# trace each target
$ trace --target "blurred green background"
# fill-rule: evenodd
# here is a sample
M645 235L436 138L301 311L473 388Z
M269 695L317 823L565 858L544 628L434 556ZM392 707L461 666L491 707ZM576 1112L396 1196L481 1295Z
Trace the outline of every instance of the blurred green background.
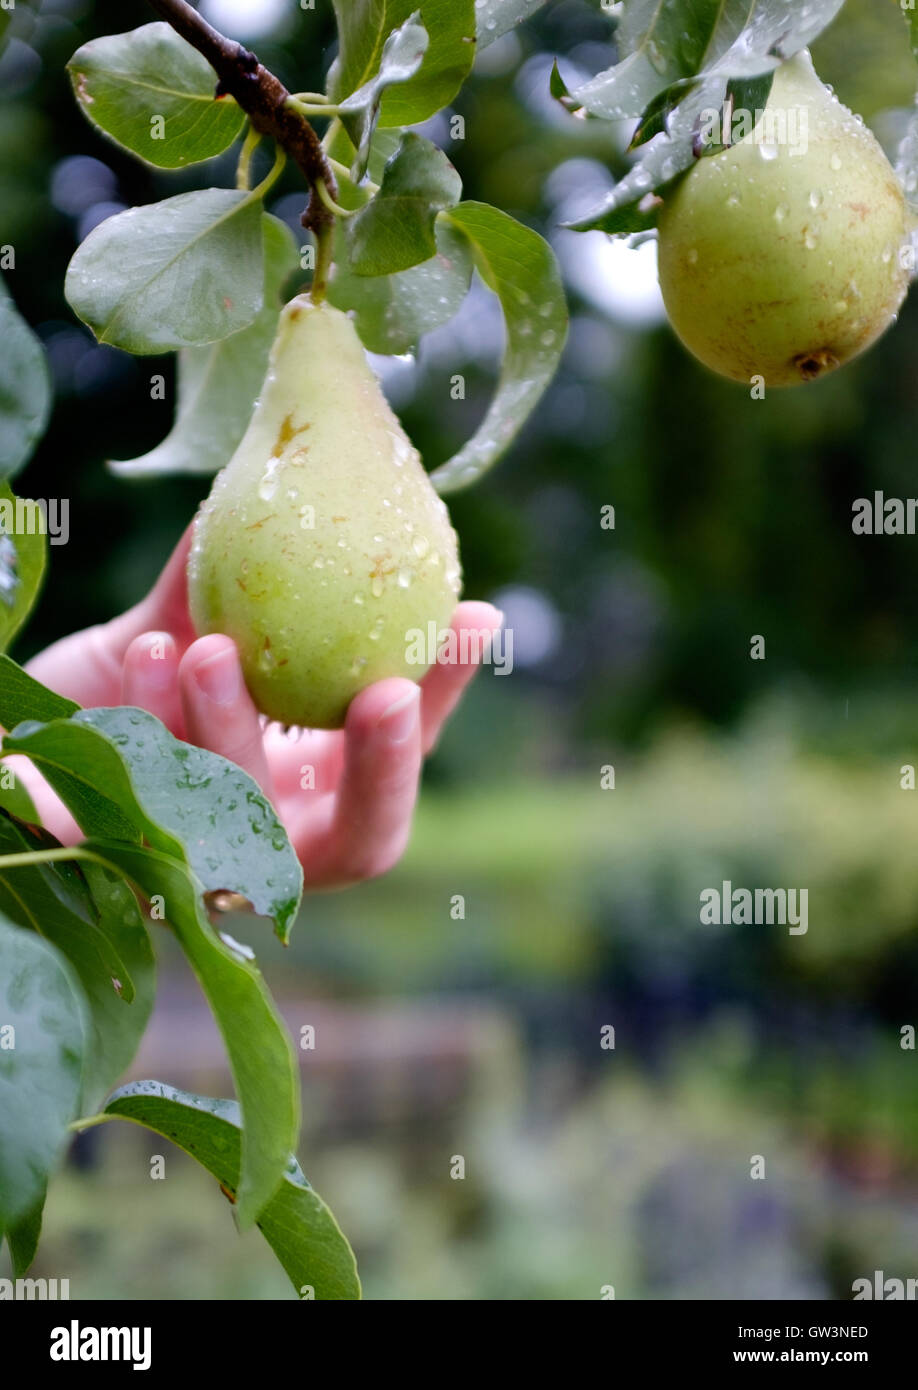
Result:
M649 245L635 250L558 229L623 172L626 131L570 118L546 96L554 57L567 77L609 65L613 24L590 0L556 0L485 54L454 110L466 119L462 141L441 117L428 125L463 175L466 196L492 201L551 237L566 270L574 322L559 378L509 458L451 507L463 544L467 593L503 605L516 639L512 677L483 673L429 768L410 854L387 879L338 895L309 897L287 953L260 923L238 918L229 931L254 945L294 1032L315 1025L317 1049L303 1053L303 1166L354 1242L368 1297L388 1299L593 1299L610 1283L620 1298L846 1298L856 1276L918 1274L918 1053L900 1048L900 1028L918 1024L918 801L900 786L900 767L918 762L916 538L853 536L850 507L857 496L915 496L917 304L867 358L821 384L754 403L689 360L662 321ZM47 346L56 384L55 420L18 491L71 500L71 543L54 551L44 598L17 655L120 610L150 584L209 483L199 479L128 485L107 474L105 460L142 454L168 431L171 405L149 399L150 376L173 365L98 347L65 305L61 284L73 248L104 215L194 186L203 172L164 176L140 166L91 130L74 107L63 65L80 42L152 19L141 0L36 0L34 19L19 5L13 41L0 63L0 241L17 247L10 289ZM70 1278L74 1298L292 1297L284 1276L256 1232L241 1239L213 1181L176 1151L167 1151L166 1181L150 1181L149 1158L163 1143L112 1125L83 1136L50 1196L36 1274ZM501 328L481 289L456 321L425 342L417 362L385 363L384 383L429 464L440 463L475 426L491 391ZM915 94L916 72L896 0L852 0L813 51L820 72L894 150ZM231 1089L218 1038L193 983L166 939L156 1019L132 1072L217 1095ZM298 90L318 87L334 51L330 3L305 12L292 0L212 0L207 12ZM809 888L809 933L699 924L699 892L728 878L737 885ZM275 209L295 226L303 196L288 174ZM470 382L467 401L451 402L448 381L459 370ZM749 660L751 635L765 635L766 661ZM233 158L217 160L213 182L231 182ZM765 1156L766 1180L750 1180L751 1156ZM465 1157L466 1179L450 1178L453 1155ZM615 531L599 526L605 505L616 507ZM615 766L615 790L600 786L605 765ZM600 1047L605 1025L615 1027L615 1050Z

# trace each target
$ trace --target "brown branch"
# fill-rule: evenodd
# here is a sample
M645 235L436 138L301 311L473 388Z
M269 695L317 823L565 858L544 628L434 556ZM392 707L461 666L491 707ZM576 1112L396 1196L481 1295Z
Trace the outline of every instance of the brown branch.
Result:
M337 198L337 185L319 138L309 121L289 103L290 93L278 78L261 64L254 53L218 32L185 0L149 0L151 7L209 62L218 77L217 96L231 95L248 117L255 131L274 139L298 165L310 186L310 200L302 219L303 226L317 234L333 222L333 217L316 192L317 184L322 181L333 197Z

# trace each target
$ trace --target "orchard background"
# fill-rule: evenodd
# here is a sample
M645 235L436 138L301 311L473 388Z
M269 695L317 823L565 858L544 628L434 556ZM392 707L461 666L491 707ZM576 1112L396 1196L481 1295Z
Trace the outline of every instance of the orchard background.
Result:
M352 1240L368 1298L577 1298L612 1281L618 1297L850 1297L852 1279L878 1269L913 1275L918 1219L918 1099L914 1055L898 1046L918 989L918 794L900 790L899 767L918 762L916 538L852 534L855 498L915 495L917 309L907 302L898 327L865 357L819 385L757 402L696 366L663 323L651 252L562 231L626 168L621 132L605 122L575 122L548 94L553 59L567 78L607 66L611 23L599 4L555 0L485 53L455 107L465 138L441 116L431 132L459 169L467 197L492 201L551 239L565 268L573 322L563 367L520 443L480 486L450 500L463 545L467 593L502 605L516 636L512 677L482 676L430 768L411 851L391 877L338 896L307 898L290 949L260 940L259 959L282 1008L324 1030L320 1053L301 1053L309 1175ZM16 490L71 501L69 553L53 549L44 596L15 656L118 611L151 583L210 479L128 484L107 472L104 460L142 455L168 432L172 399L150 400L150 376L173 365L98 346L62 299L63 274L77 244L107 214L191 188L194 175L157 175L103 140L77 113L64 65L81 42L151 20L142 1L44 0L37 21L0 58L0 240L28 249L14 280L18 307L47 346L57 395L52 426ZM35 1275L66 1273L82 1297L272 1297L290 1289L256 1232L238 1239L211 1179L175 1150L155 1201L136 1196L159 1140L112 1125L79 1137L66 1175L51 1190ZM428 463L445 460L485 409L499 345L500 321L482 293L411 362L389 364L385 385ZM896 0L852 0L812 49L818 71L894 152L914 98L915 68ZM230 1090L215 1029L186 975L164 963L155 1020L132 1071L216 1096ZM203 11L300 88L321 87L332 29L330 3L306 15L291 2L213 0ZM700 926L697 893L718 882L810 885L810 933L798 939L770 929ZM295 226L303 198L289 170L271 208ZM751 1151L776 1155L768 1184L748 1181ZM465 375L469 400L452 406L445 382ZM767 660L748 659L754 633L766 635ZM450 1179L450 1155L466 1154L467 1178ZM597 1046L603 1024L616 1027L615 1052ZM449 916L453 893L465 895L465 920ZM612 764L617 789L601 790L600 768ZM615 531L598 523L611 504Z

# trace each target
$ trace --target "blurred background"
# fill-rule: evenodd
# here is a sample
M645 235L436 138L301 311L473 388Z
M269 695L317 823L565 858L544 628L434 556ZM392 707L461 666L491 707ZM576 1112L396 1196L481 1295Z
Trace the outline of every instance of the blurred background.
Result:
M309 897L286 953L261 922L237 918L227 929L253 945L294 1033L314 1025L318 1046L303 1053L303 1166L353 1242L369 1299L594 1299L611 1283L618 1298L849 1298L854 1277L918 1275L918 1054L900 1047L900 1029L918 1023L918 795L900 788L900 767L918 763L918 600L914 536L854 537L854 498L916 495L918 303L868 357L820 384L758 402L690 361L664 323L653 250L559 230L624 172L627 129L573 119L547 96L553 58L569 80L610 65L613 23L597 2L556 0L486 52L456 104L466 138L452 141L445 116L424 127L460 169L467 197L491 201L551 237L567 276L573 327L561 372L523 438L485 481L450 504L464 552L467 594L501 604L516 638L512 677L483 673L429 767L411 850L387 879L338 895ZM63 273L77 243L107 215L207 182L232 183L234 155L185 174L161 175L137 163L87 126L72 100L64 65L81 42L154 19L141 0L36 0L0 61L0 241L17 247L10 289L49 351L57 399L51 430L16 491L71 500L71 543L55 550L43 599L16 656L119 611L150 585L210 480L115 481L105 461L143 454L168 432L172 406L150 399L150 375L173 372L171 359L136 359L96 344L63 301ZM177 1151L167 1151L167 1181L150 1182L148 1157L164 1147L128 1125L85 1134L50 1194L36 1273L70 1278L73 1298L291 1298L287 1280L256 1232L240 1239L213 1180ZM502 325L480 287L454 322L425 341L417 360L377 362L390 396L431 467L473 431L492 390ZM917 74L896 0L852 0L813 51L819 71L894 151L914 96ZM210 1094L231 1093L220 1044L190 974L165 938L156 1019L132 1072ZM334 52L330 2L304 12L294 0L201 0L208 18L247 43L295 90L318 88ZM809 931L699 924L699 893L721 883L809 888ZM295 227L304 197L288 174L273 208ZM468 379L468 400L444 408L455 371ZM752 634L766 637L766 660L749 660ZM750 1180L752 1155L765 1157L765 1181ZM615 506L615 530L600 527L605 506ZM450 1177L454 1155L465 1158L465 1179Z

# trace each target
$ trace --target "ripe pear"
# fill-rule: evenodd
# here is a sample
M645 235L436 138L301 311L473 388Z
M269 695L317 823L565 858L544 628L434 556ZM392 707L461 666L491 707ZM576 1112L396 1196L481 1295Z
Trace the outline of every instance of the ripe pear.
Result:
M419 681L430 663L419 664L418 631L447 627L461 589L457 542L445 504L437 497L419 457L385 399L350 319L334 308L298 296L283 309L264 385L246 434L216 482L196 521L188 572L191 616L199 635L220 631L235 640L249 691L261 712L285 724L321 728L341 728L350 700L369 683L395 675Z
M806 51L778 68L765 112L747 136L722 153L702 158L666 198L659 217L659 274L664 300L672 325L686 347L712 370L739 382L762 376L767 386L789 386L814 380L852 359L873 343L893 321L908 289L910 221L900 183L874 135L821 82Z

